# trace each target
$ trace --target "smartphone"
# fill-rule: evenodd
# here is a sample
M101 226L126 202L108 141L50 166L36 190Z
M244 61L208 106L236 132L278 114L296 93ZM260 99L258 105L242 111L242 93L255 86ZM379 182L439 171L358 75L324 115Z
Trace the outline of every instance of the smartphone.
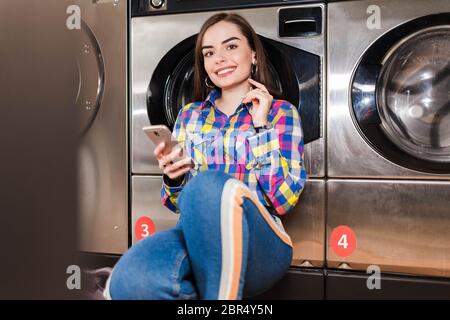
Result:
M151 141L155 144L155 146L159 145L161 142L165 142L165 148L167 154L174 148L178 146L182 147L177 141L173 139L172 134L170 130L167 126L163 125L150 125L152 126L147 126L143 128L143 130ZM180 156L175 158L175 162L180 160L184 158L184 149Z

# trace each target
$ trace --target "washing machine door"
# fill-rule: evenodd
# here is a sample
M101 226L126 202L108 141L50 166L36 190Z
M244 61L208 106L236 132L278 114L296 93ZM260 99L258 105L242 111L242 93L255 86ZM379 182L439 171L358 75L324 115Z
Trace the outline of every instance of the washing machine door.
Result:
M377 93L378 108L382 122L380 127L394 144L407 153L418 158L435 162L450 162L450 26L434 27L420 31L403 40L399 45L388 52L381 70Z
M416 170L435 173L450 173L450 27L448 14L441 14L433 17L420 18L390 32L375 43L365 54L355 73L352 91L352 103L355 119L368 142L391 161Z
M310 53L273 40L265 37L260 36L268 56L268 67L276 88L281 92L282 98L297 106L302 120L305 144L320 138L320 88L319 84L320 66L320 57ZM193 87L195 35L186 39L175 46L161 59L152 76L147 91L147 111L150 123L159 124L163 123L172 129L179 111L186 104L193 101Z
M78 247L80 251L113 254L123 253L128 247L128 187L127 122L127 69L126 49L127 39L127 2L74 1L82 13L81 28L72 30L74 49L74 61L78 69L78 82L76 102L79 123L78 164L78 201L77 205Z
M78 117L78 128L79 134L83 135L91 126L94 121L100 107L103 96L104 88L104 81L105 67L101 50L98 41L89 25L83 20L81 20L81 28L80 32L74 32L75 37L74 41L77 45L76 49L77 51L75 56L78 73L78 88L76 100L76 106Z

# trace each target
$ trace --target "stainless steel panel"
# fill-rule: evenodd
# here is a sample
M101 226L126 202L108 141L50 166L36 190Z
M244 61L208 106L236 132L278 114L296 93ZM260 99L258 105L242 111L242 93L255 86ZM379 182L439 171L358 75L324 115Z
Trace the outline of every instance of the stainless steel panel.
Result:
M361 136L352 119L350 108L350 81L360 59L367 48L376 40L388 31L405 22L424 15L450 11L450 2L439 0L422 1L418 0L409 1L407 6L404 1L399 0L349 1L328 4L328 46L327 55L328 65L327 69L328 79L327 90L328 110L328 123L327 142L328 150L327 165L328 177L375 177L413 179L450 179L450 175L440 175L426 174L401 167L385 159L367 144ZM366 22L370 15L366 11L370 5L379 5L381 16L381 29L368 29Z
M325 180L308 180L302 193L299 202L293 210L284 218L283 222L286 230L291 237L294 247L294 255L292 265L310 267L324 267L325 249L324 245L325 241Z
M132 18L131 23L132 103L132 172L137 174L160 173L157 162L153 155L154 146L142 132L142 127L149 125L149 119L147 114L146 95L151 76L160 60L170 49L183 40L197 33L204 21L216 12L203 12L197 13L141 17ZM287 38L279 39L278 34L278 27L277 12L279 7L233 10L246 18L260 35L279 41L315 54L321 57L324 70L325 70L324 54L325 46L325 16L323 20L323 35L309 38ZM323 177L325 173L324 159L325 115L324 88L322 84L321 91L322 108L321 112L322 138L307 145L305 149L305 162L310 177ZM321 6L325 15L325 5L316 4L299 6L300 7ZM323 72L322 81L325 82L325 72Z
M382 272L396 272L420 275L441 276L450 277L450 183L446 182L424 181L414 181L329 180L327 184L328 191L327 216L327 267L337 268L341 263L347 263L351 269L365 270L369 265L378 265ZM355 251L349 256L344 258L337 255L330 247L330 232L339 225L346 225L353 229L356 235L357 242Z
M308 178L321 178L325 177L326 172L325 171L325 162L326 164L325 155L325 138L320 138L320 139L307 144L304 147L305 170L306 170ZM323 132L325 132L325 126Z
M160 191L162 184L162 177L158 176L133 176L131 181L132 185L132 193L131 224L132 242L133 244L137 242L135 231L135 226L138 219L142 217L149 217L154 223L157 231L168 229L174 227L178 220L179 215L175 214L164 206L162 204L160 195Z
M325 181L319 180L309 180L302 194L298 205L284 218L283 222L286 230L291 236L294 246L294 255L292 265L301 266L319 267L324 265L325 218ZM135 226L138 219L145 216L150 218L154 223L157 231L174 227L178 220L179 216L173 213L161 204L160 192L162 181L161 177L155 176L132 176L132 212L131 217L132 244L136 243Z
M105 71L104 94L96 116L92 124L80 141L79 154L79 165L80 211L78 223L80 250L87 251L109 253L121 253L128 248L128 175L127 152L127 19L126 11L127 1L121 0L94 4L90 1L74 1L81 9L81 17L91 29L97 40L103 57ZM80 82L80 86L86 85Z

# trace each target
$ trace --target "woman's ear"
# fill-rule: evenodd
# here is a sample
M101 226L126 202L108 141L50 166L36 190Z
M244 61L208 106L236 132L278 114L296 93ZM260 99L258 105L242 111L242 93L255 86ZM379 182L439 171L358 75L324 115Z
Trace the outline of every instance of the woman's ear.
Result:
M256 54L257 53L253 52L252 64L256 64L257 62L256 58Z

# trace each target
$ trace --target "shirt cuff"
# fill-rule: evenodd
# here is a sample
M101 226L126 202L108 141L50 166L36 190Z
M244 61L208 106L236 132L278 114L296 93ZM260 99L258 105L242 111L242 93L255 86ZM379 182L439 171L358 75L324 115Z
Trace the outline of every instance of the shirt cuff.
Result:
M168 182L165 180L167 179L166 175L163 175L163 185L164 189L167 194L174 194L180 192L183 188L186 183L186 175L185 173L182 183L178 186L169 186Z
M280 150L278 134L276 133L275 128L271 128L271 129L263 131L249 138L248 139L249 145L253 156L257 163L261 165L267 164L271 162L271 155L272 151Z

